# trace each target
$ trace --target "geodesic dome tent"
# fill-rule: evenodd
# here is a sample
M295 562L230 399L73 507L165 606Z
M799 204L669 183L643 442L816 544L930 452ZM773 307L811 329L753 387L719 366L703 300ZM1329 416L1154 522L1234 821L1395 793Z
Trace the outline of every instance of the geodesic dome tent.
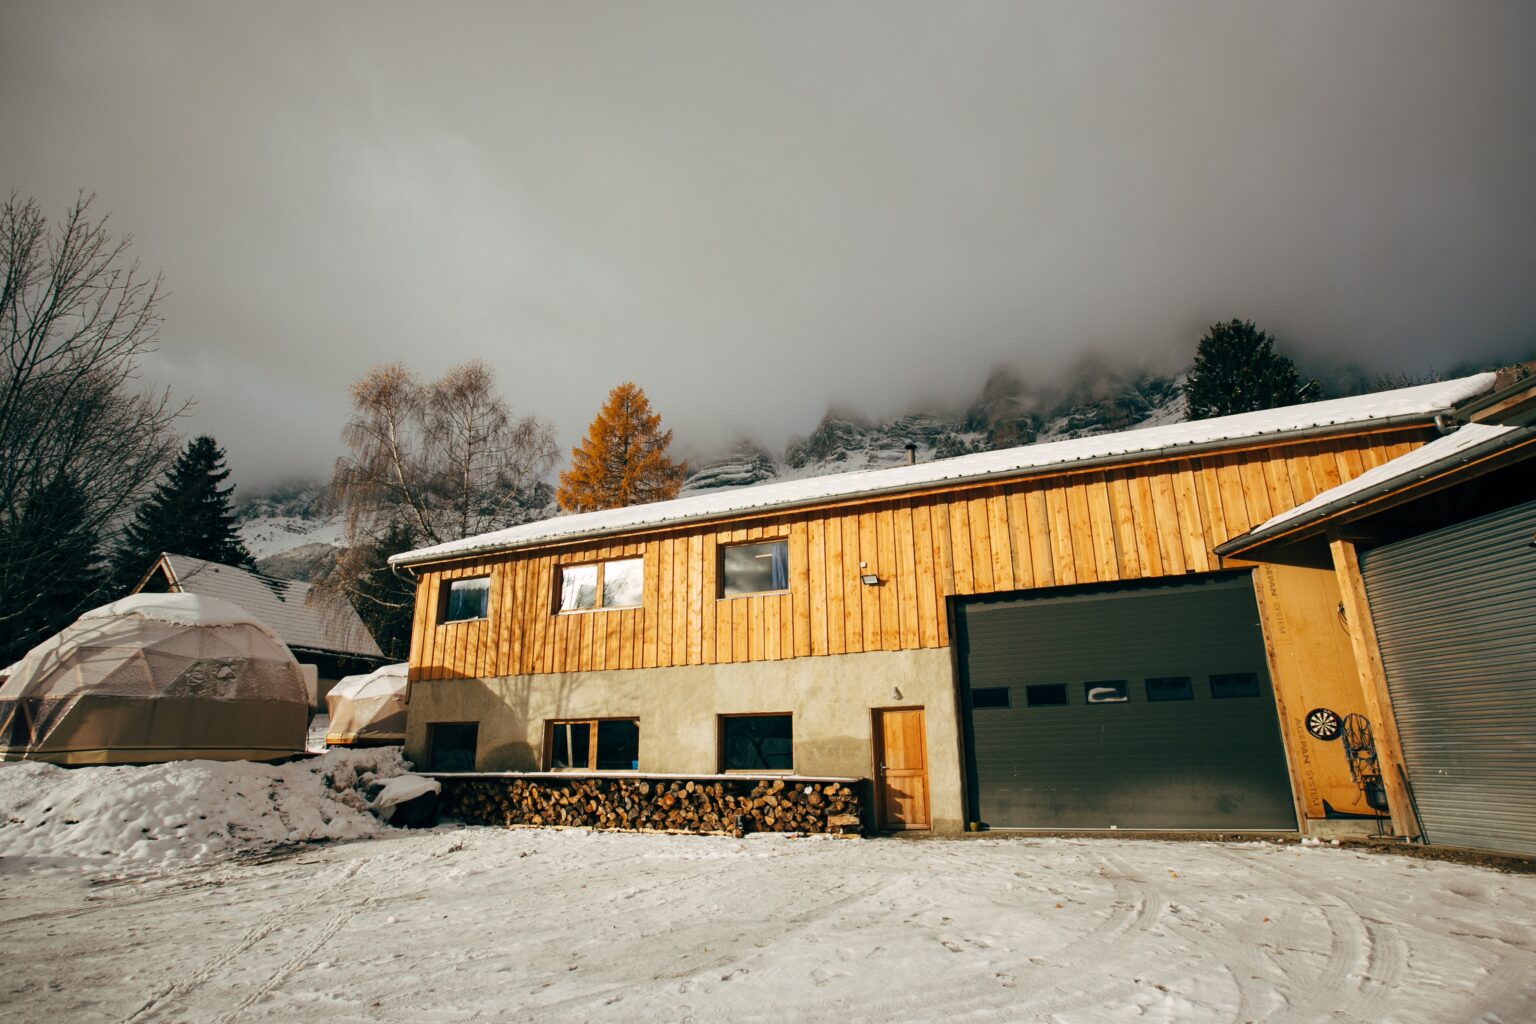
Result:
M304 750L309 700L303 676L291 652L271 630L231 603L189 594L137 594L89 612L26 654L0 687L0 760L42 760L65 765L151 763L182 759L277 760Z
M330 723L325 740L328 746L358 746L403 743L405 738L408 693L407 664L385 665L369 674L347 676L336 683L327 696Z

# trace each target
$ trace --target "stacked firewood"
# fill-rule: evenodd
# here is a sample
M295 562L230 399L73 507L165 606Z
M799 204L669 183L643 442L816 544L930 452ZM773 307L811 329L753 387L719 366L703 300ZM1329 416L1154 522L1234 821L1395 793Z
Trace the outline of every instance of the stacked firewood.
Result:
M699 832L738 834L755 831L858 834L864 810L858 784L776 779L738 779L662 780L639 778L591 777L506 777L466 779L444 778L440 813L472 824L592 827L602 829Z

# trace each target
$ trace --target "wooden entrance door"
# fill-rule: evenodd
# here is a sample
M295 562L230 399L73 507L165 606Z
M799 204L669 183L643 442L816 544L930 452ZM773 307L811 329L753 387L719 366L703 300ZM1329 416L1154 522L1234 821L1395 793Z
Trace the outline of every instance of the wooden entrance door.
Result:
M881 829L926 829L930 828L929 785L927 765L925 718L923 709L877 709L874 713L874 730L876 766L875 784L878 824Z

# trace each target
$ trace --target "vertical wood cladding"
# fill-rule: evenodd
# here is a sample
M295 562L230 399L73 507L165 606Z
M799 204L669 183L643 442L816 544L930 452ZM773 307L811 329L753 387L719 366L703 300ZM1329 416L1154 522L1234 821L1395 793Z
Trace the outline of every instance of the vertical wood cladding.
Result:
M946 596L1205 572L1235 563L1214 556L1211 547L1431 439L1433 431L1411 428L1044 476L993 485L966 485L932 493L638 532L632 536L516 551L420 571L410 658L412 679L443 679L774 660L819 655L948 646ZM630 557L645 559L641 607L556 614L554 597L559 566ZM782 592L721 599L716 597L719 547L778 538L789 543L789 588ZM487 619L438 625L445 580L490 574L493 583ZM859 577L873 573L880 585L864 585Z

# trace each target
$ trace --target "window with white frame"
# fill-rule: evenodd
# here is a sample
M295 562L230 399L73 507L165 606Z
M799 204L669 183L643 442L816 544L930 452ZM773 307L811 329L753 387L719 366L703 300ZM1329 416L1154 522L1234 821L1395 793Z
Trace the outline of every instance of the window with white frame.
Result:
M643 587L643 559L638 557L586 564L561 566L559 577L559 590L557 596L557 611L568 612L639 607L642 603Z

